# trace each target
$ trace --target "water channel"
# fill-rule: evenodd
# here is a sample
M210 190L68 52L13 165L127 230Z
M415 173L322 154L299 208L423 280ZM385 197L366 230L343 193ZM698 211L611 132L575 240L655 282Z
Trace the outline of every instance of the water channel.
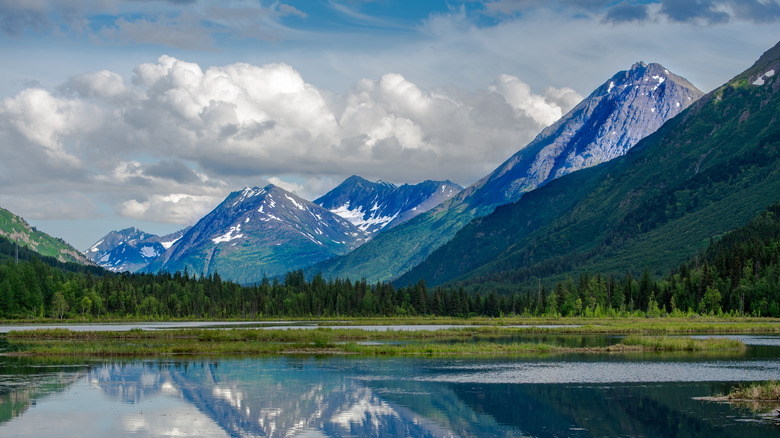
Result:
M419 357L376 358L333 356L282 356L161 359L50 361L0 356L0 437L164 437L341 437L374 436L407 437L491 436L580 437L622 436L641 437L757 437L780 436L779 424L746 407L703 401L698 398L725 392L740 382L780 379L780 336L739 336L750 346L744 355L641 354L565 355L475 359ZM610 343L609 338L561 336L554 341L573 345Z

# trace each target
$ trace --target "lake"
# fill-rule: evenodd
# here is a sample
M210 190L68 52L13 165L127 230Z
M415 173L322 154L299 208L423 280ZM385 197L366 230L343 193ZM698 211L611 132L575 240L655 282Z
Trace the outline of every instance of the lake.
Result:
M737 357L715 353L704 356L685 354L558 355L554 356L474 359L418 357L374 358L335 356L212 357L192 359L45 361L0 356L0 437L81 436L135 437L181 436L186 437L290 437L417 436L422 437L483 436L589 437L594 436L658 436L755 437L780 436L779 426L744 407L697 400L701 397L727 392L737 383L780 378L780 336L738 336L750 346L745 354ZM601 343L587 337L561 343Z

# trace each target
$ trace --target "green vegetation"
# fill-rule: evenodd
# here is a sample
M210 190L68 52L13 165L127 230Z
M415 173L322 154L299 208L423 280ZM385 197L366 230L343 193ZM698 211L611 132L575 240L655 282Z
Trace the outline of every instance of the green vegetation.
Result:
M464 296L477 296L483 303L481 314L495 316L502 314L542 315L555 316L613 317L631 315L652 317L706 315L747 315L780 317L780 203L768 207L744 226L711 241L708 247L690 260L681 264L660 280L654 280L647 267L639 277L628 272L621 276L583 273L575 280L569 276L549 289L541 283L523 287L514 283L511 276L502 280L509 283L493 281L469 283L457 289L458 293L466 292ZM455 288L436 288L447 310L453 306ZM483 297L480 291L492 286L497 287ZM506 290L508 294L496 294L495 289Z
M673 337L667 336L653 337L637 335L629 335L622 340L620 344L628 346L639 346L646 350L661 351L708 351L715 350L719 351L730 350L743 350L747 347L741 341L723 338L715 338L697 339L685 337Z
M85 274L89 271L91 275L102 275L107 272L101 267L93 265L88 265L72 261L62 262L57 258L43 255L35 251L24 245L19 245L18 250L18 259L20 263L26 263L35 260L43 263L67 273L78 273ZM16 245L14 241L0 235L0 263L11 262L16 262Z
M780 317L780 204L773 204L743 227L723 235L690 261L684 263L660 280L654 280L646 268L639 278L627 273L623 277L581 274L576 281L569 277L549 290L541 284L531 288L518 288L511 294L468 292L465 287L428 289L424 281L398 288L388 283L368 284L364 281L325 280L319 275L307 282L301 271L288 273L283 281L263 279L259 284L244 286L222 280L218 273L204 278L191 276L186 272L172 274L116 274L72 264L63 265L51 259L42 261L33 256L17 265L10 260L0 266L0 317L36 319L214 319L301 318L305 319L375 317L397 317L396 322L413 323L413 318L450 317L449 322L468 323L497 324L500 316L545 317L555 319L561 316L582 318L663 317L689 318L698 315L727 317L743 315Z
M491 355L524 354L644 352L683 351L695 352L706 351L742 351L746 348L741 342L725 339L700 339L630 335L618 344L605 347L578 348L516 340L510 337L529 332L525 329L494 327L409 331L370 331L355 329L301 329L279 330L234 329L230 330L196 329L151 331L134 330L127 332L74 332L63 329L49 329L11 332L6 336L14 355L51 356L138 356L184 354L281 354L285 353L324 354L402 355L426 354L449 355Z
M393 229L378 234L369 242L345 254L328 259L304 270L308 277L318 274L328 277L338 275L344 278L366 278L369 282L385 281L411 269L425 259L433 250L449 241L457 231L475 217L489 213L489 210L459 207L459 208L437 207L433 210L417 216ZM443 206L450 206L459 199L456 195L452 200L444 202Z
M16 265L10 260L0 266L0 316L8 318L94 319L247 318L296 318L397 317L409 323L407 318L437 316L459 318L451 321L463 322L462 317L498 317L504 315L593 318L638 316L655 317L689 317L699 314L726 316L741 315L780 317L780 205L775 203L745 226L711 242L706 250L659 281L653 280L647 268L638 279L629 273L622 277L581 274L576 282L569 277L549 291L544 286L518 290L510 295L467 293L465 288L427 288L425 282L398 288L386 283L368 284L364 281L356 282L336 280L326 281L320 276L306 282L301 271L289 273L282 282L265 280L249 287L222 281L218 274L197 278L184 274L112 274L99 269L60 263L52 259L39 260L28 252L21 253L30 260ZM0 240L0 250L14 247ZM468 323L496 323L482 318Z

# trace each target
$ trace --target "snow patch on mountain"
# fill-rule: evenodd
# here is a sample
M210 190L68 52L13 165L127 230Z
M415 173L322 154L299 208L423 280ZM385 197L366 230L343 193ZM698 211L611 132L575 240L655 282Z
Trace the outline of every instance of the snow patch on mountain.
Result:
M375 213L379 210L379 206L376 202L368 213L363 211L363 207L359 206L350 210L350 203L348 202L335 209L329 210L333 213L345 219L362 230L367 231L373 228L383 228L399 216L400 211L390 216L385 216Z
M353 210L348 210L348 204L346 204L330 212L337 214L346 219L359 228L364 231L368 231L371 228L384 228L398 216L399 212L397 212L391 216L384 216L373 214L369 215L367 218L361 207ZM372 213L377 210L378 206L375 208L371 208Z
M287 195L285 195L285 199L286 198L291 202L300 210L304 210L304 207L293 199L293 198Z
M766 72L758 77L755 81L752 82L753 85L759 86L764 85L766 79L773 77L775 73L774 69L771 69Z
M166 241L162 241L160 242L163 247L167 250L169 248L182 237L179 234L175 239Z
M159 255L155 248L150 246L143 246L141 249L141 253L144 257L151 258L156 257Z
M216 244L223 242L227 242L244 237L244 234L232 234L235 233L239 233L241 230L241 226L239 223L238 225L231 227L229 231L223 235L211 240Z

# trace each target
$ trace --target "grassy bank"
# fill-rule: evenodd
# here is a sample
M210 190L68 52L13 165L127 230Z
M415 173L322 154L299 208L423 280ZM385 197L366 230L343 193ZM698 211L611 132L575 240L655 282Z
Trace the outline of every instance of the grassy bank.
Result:
M549 344L511 340L524 333L524 329L499 327L475 327L427 331L372 331L346 328L342 329L280 330L233 329L225 330L195 329L148 331L134 330L126 332L75 332L63 329L48 329L10 332L6 337L11 351L5 354L36 356L138 356L222 354L351 354L374 355L490 355L525 354L588 353L651 352L685 351L689 352L712 351L729 351L737 354L746 348L741 342L725 339L700 339L631 335L618 344L602 347L567 347Z

